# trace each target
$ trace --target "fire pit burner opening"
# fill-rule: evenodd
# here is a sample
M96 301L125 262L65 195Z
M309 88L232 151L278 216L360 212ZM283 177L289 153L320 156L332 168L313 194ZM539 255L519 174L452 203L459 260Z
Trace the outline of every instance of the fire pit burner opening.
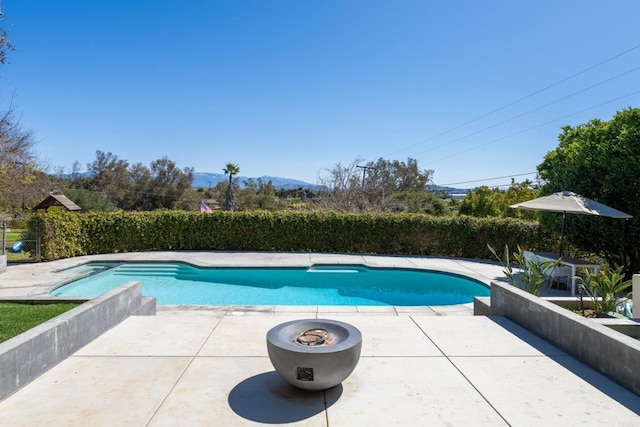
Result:
M300 333L296 338L295 342L298 344L308 346L331 345L335 342L335 336L325 329L323 328L317 328L313 329L310 329Z

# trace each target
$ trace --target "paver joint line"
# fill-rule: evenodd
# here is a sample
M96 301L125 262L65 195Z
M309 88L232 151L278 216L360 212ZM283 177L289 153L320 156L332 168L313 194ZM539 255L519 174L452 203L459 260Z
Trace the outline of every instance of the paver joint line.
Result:
M465 380L492 409L507 425L511 425L498 410L489 400L471 381L460 369L442 349L428 334L416 321L411 315L411 319L414 323L422 332L442 354L443 356Z

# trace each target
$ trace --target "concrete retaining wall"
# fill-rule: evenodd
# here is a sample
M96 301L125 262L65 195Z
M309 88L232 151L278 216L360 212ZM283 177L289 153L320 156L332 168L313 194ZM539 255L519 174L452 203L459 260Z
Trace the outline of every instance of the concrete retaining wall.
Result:
M99 297L90 300L67 312L7 341L0 343L0 400L27 384L132 314L145 315L155 315L155 298L142 298L141 293L141 283L132 281Z
M541 299L552 303L558 306L569 310L592 309L594 308L594 304L592 298L584 298L582 302L576 297L541 297ZM474 315L489 316L492 314L491 309L491 301L490 297L474 297Z
M493 282L491 286L491 314L506 317L548 341L567 353L637 394L640 395L640 341L615 331L593 319L588 319L528 293L511 285Z
M475 316L490 316L491 312L490 297L475 297L474 300L474 312L473 310Z

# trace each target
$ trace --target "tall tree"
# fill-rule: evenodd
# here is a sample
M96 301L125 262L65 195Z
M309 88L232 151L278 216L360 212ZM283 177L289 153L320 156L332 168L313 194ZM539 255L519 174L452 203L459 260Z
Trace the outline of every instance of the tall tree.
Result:
M409 205L397 205L398 198L397 193L403 193L405 198L408 197L414 199L422 197L416 194L410 197L410 193L423 193L427 192L426 186L431 180L433 174L433 170L420 170L416 159L408 158L407 161L392 160L386 160L381 158L374 162L369 162L363 167L364 189L368 200L373 209L385 211L390 211L398 210L399 207Z
M416 159L408 158L406 162L397 160L386 160L381 158L374 162L366 163L364 176L366 177L365 187L372 189L377 189L383 193L390 194L395 192L414 191L422 191L431 180L433 174L433 170L420 170Z
M612 266L624 266L627 274L639 272L640 266L640 221L640 108L631 108L618 112L609 122L596 119L582 125L564 127L559 137L559 145L547 154L538 168L539 175L546 183L540 193L547 194L564 190L570 190L635 216L631 221L582 215L567 215L565 229L567 240L578 248L590 252L602 254ZM541 224L546 225L555 225L559 231L559 215L547 214L541 216Z
M4 113L0 113L0 209L7 211L23 209L25 203L30 205L33 200L25 200L26 195L33 194L31 187L38 173L38 168L34 151L35 141L31 132L22 128L13 107L11 106ZM51 190L47 188L45 192Z
M243 182L245 188L238 191L237 195L238 203L242 209L253 209L276 210L282 207L279 198L277 197L275 189L271 180L265 183L260 177L256 180L249 178Z
M327 189L321 195L323 205L327 208L345 212L356 212L364 210L366 205L363 188L363 180L360 179L358 165L363 161L357 157L352 163L345 165L338 163L333 167L326 170L327 174L319 179L319 184Z
M179 205L185 193L191 189L191 185L193 181L194 172L193 168L186 168L182 170L177 167L175 162L171 161L166 157L153 161L150 168L152 177L151 184L151 193L154 200L154 209L161 208L172 209Z
M233 177L239 174L240 170L239 165L231 163L227 163L223 171L225 175L229 175L229 180L226 192L225 199L225 209L230 211L234 210L234 198Z
M115 211L116 207L114 203L106 198L104 193L91 191L84 188L73 187L69 187L64 189L63 193L76 204L81 207L83 211L101 211L108 212Z
M165 157L151 162L150 167L137 163L130 166L128 162L111 153L97 150L95 161L87 165L92 176L86 179L77 179L77 174L71 174L71 186L77 188L84 188L94 192L103 194L120 209L129 210L182 209L192 210L197 208L197 198L192 185L194 177L194 169L189 167L182 169L178 168L175 162Z
M491 189L486 186L482 186L470 191L461 203L459 209L459 213L465 215L481 217L518 218L530 220L537 220L538 216L538 211L533 211L509 208L510 205L533 199L538 197L538 190L536 185L527 180L517 184L513 179L510 187L506 190L495 188Z
M30 204L42 193L51 190L46 187L34 187L33 184L37 179L41 181L43 177L40 176L36 162L36 156L33 150L35 142L31 131L23 129L12 102L0 115L0 210L7 211L17 211L25 208L25 205ZM8 64L8 53L14 49L5 28L0 28L0 65Z
M139 162L130 166L128 170L131 183L130 191L126 192L124 198L117 203L123 210L142 210L144 211L153 210L153 207L148 197L149 191L151 187L151 183L152 177L150 169L146 166Z
M133 164L128 170L131 190L126 193L126 197L119 203L123 209L134 210L144 210L193 208L195 198L190 198L190 193L196 191L191 188L193 180L193 168L187 168L181 169L177 167L176 163L166 157L153 161L148 168L140 163Z
M322 197L326 206L331 209L353 212L368 211L387 211L391 212L410 211L444 214L446 210L441 209L441 205L426 193L429 193L426 186L431 180L433 170L420 170L416 160L409 158L406 162L395 160L386 160L381 158L374 162L369 162L363 165L361 160L357 159L349 165L336 164L333 168L327 170L328 175L320 178L320 184L327 188Z
M89 189L93 191L100 191L105 193L109 200L117 203L125 198L126 193L130 191L131 185L128 168L129 164L126 160L120 159L115 155L110 152L103 152L97 149L96 154L96 159L91 163L87 164L88 170L93 173L92 177L89 184Z

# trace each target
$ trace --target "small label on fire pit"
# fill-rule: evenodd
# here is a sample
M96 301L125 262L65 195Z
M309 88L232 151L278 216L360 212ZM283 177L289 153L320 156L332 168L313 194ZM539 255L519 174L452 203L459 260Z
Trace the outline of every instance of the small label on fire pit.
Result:
M311 368L297 367L297 380L304 381L314 381L314 375L313 368Z

